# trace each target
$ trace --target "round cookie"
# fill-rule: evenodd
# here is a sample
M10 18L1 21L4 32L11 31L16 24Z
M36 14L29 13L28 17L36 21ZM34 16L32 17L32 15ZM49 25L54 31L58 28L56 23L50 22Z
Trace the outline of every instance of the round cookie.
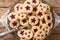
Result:
M34 7L35 7L39 4L39 0L30 0L32 1L31 5Z
M34 38L41 39L45 39L45 32L42 30L40 30L36 32L34 36Z
M25 30L23 29L21 30L19 30L17 34L19 37L24 38L25 36Z
M19 26L19 22L17 21L13 21L12 23L12 20L9 24L10 27L13 28L17 28Z
M39 26L33 26L31 29L33 33L35 33L40 30Z
M23 4L18 3L18 4L15 5L14 10L16 13L18 11L23 12Z
M20 25L24 26L28 26L28 20L27 19L23 19L21 20L20 21Z
M36 16L40 19L44 17L44 12L40 12L38 9L36 12Z
M17 18L20 19L25 19L27 17L26 13L22 12L24 13L18 12L17 13Z
M30 30L26 30L25 33L25 38L27 39L31 39L33 36L33 32Z
M45 26L46 24L47 26L47 22L45 18L41 18L43 19L40 19L40 24Z
M48 24L47 24L50 30L51 29L53 28L53 23L52 22L48 22Z
M40 12L46 12L47 10L47 5L43 3L40 3L37 8Z
M51 12L47 12L47 15L46 13L45 18L47 22L51 22L52 21L52 17Z
M25 12L29 13L32 12L33 8L30 4L24 4L23 8Z
M35 16L30 16L29 19L29 24L32 25L36 25L38 22L38 18Z
M17 16L15 12L10 12L12 13L9 13L8 17L9 21L16 21L17 20Z

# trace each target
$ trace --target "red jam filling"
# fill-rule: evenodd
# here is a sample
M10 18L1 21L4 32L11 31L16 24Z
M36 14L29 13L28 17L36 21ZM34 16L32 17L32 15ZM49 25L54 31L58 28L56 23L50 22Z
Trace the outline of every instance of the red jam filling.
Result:
M46 34L48 32L46 29Z
M33 7L33 11L36 11L37 10L36 6L34 9Z
M27 33L24 34L27 35Z
M40 34L42 33L41 31Z
M40 16L44 15L40 12L38 14L38 16L42 17Z
M45 29L46 28L43 28L43 32Z
M34 28L34 32L37 32L39 30L35 29Z
M12 18L10 19L15 19L15 15L12 14L10 17Z
M22 9L22 7L19 8Z
M40 9L43 10L43 8Z
M46 8L45 5L44 8Z
M47 19L50 20L50 16L47 16Z
M17 15L20 16L20 14Z
M30 10L30 7L28 6L24 7L27 9L25 10Z
M26 2L29 4L30 4L30 2Z
M30 31L29 34L31 33Z
M34 24L35 22L36 21L34 17L33 19L31 19Z
M34 4L35 2L36 4L36 0L32 0Z
M15 26L17 26L17 22L15 22L11 23Z
M30 37L30 35L27 36Z
M48 26L51 26L51 23L48 23Z
M19 10L18 6L17 8L17 12Z
M48 29L48 27L45 28Z
M45 35L40 35L43 37Z
M21 31L20 35L21 33L23 36L24 32L25 31Z
M43 26L40 26L40 30L42 27Z
M47 37L47 34L46 35Z
M24 17L24 15L21 16Z
M25 19L23 19L22 22L25 23L28 21Z
M45 24L46 24L46 22L44 18L43 17L42 23Z
M24 39L26 38L21 38Z
M39 34L38 37L40 36Z
M49 8L46 9L49 10Z
M42 5L39 6L42 7Z

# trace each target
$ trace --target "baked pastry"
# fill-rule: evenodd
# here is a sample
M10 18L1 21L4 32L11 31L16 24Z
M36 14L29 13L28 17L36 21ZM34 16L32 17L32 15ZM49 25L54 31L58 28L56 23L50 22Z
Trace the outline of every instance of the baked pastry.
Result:
M17 28L19 26L19 22L17 21L11 21L9 24L10 27L13 28Z
M16 13L18 11L23 12L23 4L18 3L18 4L15 5L14 10Z
M49 29L52 29L53 23L52 22L48 22L48 25Z
M23 8L25 12L29 13L32 12L33 8L30 4L24 4Z
M45 16L45 18L47 22L51 22L52 21L52 17L51 12L48 12Z
M33 26L31 29L33 33L35 33L40 30L39 26Z
M39 4L39 0L30 0L32 1L31 5L34 7L38 5Z
M24 26L28 26L28 20L27 19L23 19L21 20L20 21L20 25Z
M40 12L38 9L36 12L36 16L40 19L44 17L44 12Z
M33 16L29 17L29 24L32 25L36 25L38 22L38 18L36 16Z
M17 12L17 14L16 14L18 19L25 19L27 17L26 13Z
M25 36L25 30L23 29L21 30L19 30L17 34L19 37L24 38Z
M11 12L8 16L9 21L16 21L17 19L16 13L15 12Z
M43 25L47 25L47 22L45 18L43 18L40 20L40 24Z
M25 33L25 38L27 39L31 39L33 36L33 32L30 30L26 30Z
M47 5L44 3L40 3L37 8L39 10L41 11L39 12L43 12L47 11Z
M40 40L45 39L45 32L41 30L40 30L36 32L33 38L40 39Z

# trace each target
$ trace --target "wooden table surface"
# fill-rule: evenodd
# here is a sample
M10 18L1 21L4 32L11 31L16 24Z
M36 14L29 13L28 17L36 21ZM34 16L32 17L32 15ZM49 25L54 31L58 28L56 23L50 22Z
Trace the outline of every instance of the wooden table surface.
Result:
M4 13L10 8L8 7L12 7L12 5L14 5L17 0L0 0L0 18L3 14L4 16ZM58 15L59 17L60 15L60 0L44 0L54 9L52 10L56 10L55 11ZM46 39L47 40L60 40L60 26L58 25L53 31ZM10 34L9 34L5 36L1 38L0 39L1 40L15 40L14 35ZM0 32L2 32L6 31L6 30L0 22Z

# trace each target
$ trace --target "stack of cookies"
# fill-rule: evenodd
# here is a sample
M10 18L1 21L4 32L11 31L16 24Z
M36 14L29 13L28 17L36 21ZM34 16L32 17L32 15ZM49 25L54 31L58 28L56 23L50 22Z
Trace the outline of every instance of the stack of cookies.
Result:
M14 8L14 11L10 12L8 16L9 24L10 28L14 29L12 28L18 28L19 30L17 33L18 37L20 37L20 40L44 40L49 33L53 26L53 21L52 14L50 10L50 6L48 4L44 3L43 3L39 0L27 0L23 3L18 3L14 6L13 10Z

